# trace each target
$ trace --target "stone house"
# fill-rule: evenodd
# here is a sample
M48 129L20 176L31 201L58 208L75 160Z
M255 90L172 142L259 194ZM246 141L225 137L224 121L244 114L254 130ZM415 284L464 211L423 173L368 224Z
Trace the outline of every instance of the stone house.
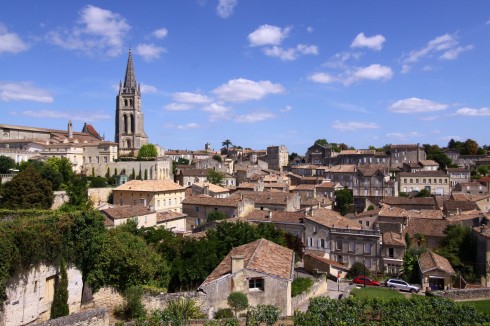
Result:
M482 154L477 154L475 155L460 155L458 158L456 163L459 167L464 168L471 170L475 169L479 160L487 158L486 157L486 155Z
M183 213L187 215L188 229L190 229L207 222L208 214L215 211L221 211L228 217L241 217L254 210L254 205L253 201L247 198L238 196L233 196L225 198L216 198L205 195L200 195L196 196L191 196L184 199L182 203L183 209Z
M489 213L490 211L490 194L486 194L488 195L476 196L470 196L470 198L469 199L475 202L480 210L485 213Z
M156 226L164 228L171 231L175 233L183 233L187 231L187 215L182 213L170 211L165 211L156 213Z
M303 223L304 213L300 212L271 211L255 210L250 212L246 215L240 218L241 220L245 220L249 222L258 223L271 223L275 226L287 232L296 236L304 242L305 242L304 235L305 227Z
M382 233L391 232L397 233L399 234L403 233L408 224L409 217L408 216L405 209L397 207L393 207L388 205L383 205L378 214L377 226Z
M407 210L416 209L414 210L431 209L436 209L437 205L435 199L432 197L391 197L387 196L382 199L381 203L394 207L402 208Z
M309 250L323 251L325 254L325 258L334 260L345 265L349 268L356 262L361 262L368 268L373 271L379 271L381 267L379 261L381 246L381 235L379 231L375 230L362 230L360 225L342 216L337 212L330 210L320 208L312 211L304 218L306 243L305 248Z
M476 260L475 264L476 268L476 271L481 278L481 282L482 286L486 287L490 287L490 229L488 225L481 225L483 226L474 227L472 230L472 235L476 240Z
M332 278L336 278L340 275L341 278L345 278L349 268L343 264L330 259L324 258L322 252L316 252L311 250L306 252L303 258L305 272L306 271L313 274L316 273L325 273Z
M213 308L208 312L211 317L217 309L228 308L227 298L231 292L240 292L246 295L250 306L263 305L273 305L280 309L280 314L284 316L292 316L291 299L291 287L294 269L294 251L264 239L260 239L255 241L232 249L228 254L199 287L198 290L206 294L206 305Z
M380 209L373 209L375 210L364 211L366 212L357 213L354 215L349 216L349 219L354 222L359 223L362 229L371 230L375 230L373 229L378 228L378 224L377 224L379 216Z
M471 177L470 172L468 169L462 168L446 168L448 174L450 178L450 183L451 187L455 187L457 183L464 183L469 182Z
M411 173L407 172L402 172L398 174L399 191L404 193L417 192L423 189L428 190L431 194L440 195L445 195L450 194L450 190L449 175L443 171L437 170L439 171L423 171Z
M196 183L192 184L192 194L195 195L207 195L216 198L226 198L230 196L230 190L214 184L207 182L203 182L205 183Z
M325 181L315 186L317 195L325 197L325 198L329 198L330 200L335 201L335 191L344 189L344 187L338 183L336 183L328 181Z
M300 165L291 166L290 168L290 172L296 175L303 177L322 177L324 174L324 167L318 165L304 164Z
M183 187L188 187L192 185L194 183L201 183L208 182L208 176L209 170L207 169L182 169L178 175L176 177L176 181Z
M287 166L289 162L289 153L287 147L284 145L281 145L277 146L268 146L267 149L267 153L266 160L268 164L269 169L277 170L278 171L282 171L284 166Z
M443 212L446 217L448 217L454 215L459 215L464 212L471 212L479 209L477 204L473 201L465 200L467 201L455 200L448 200L443 202Z
M116 226L127 223L130 219L137 223L138 228L145 227L153 227L157 225L157 213L153 210L146 206L138 205L124 206L118 206L101 210L101 213L105 215L105 217L111 221L107 224L111 226Z
M308 199L313 199L317 197L316 188L317 187L313 184L301 184L297 186L290 190L293 193L298 193L300 197L302 202Z
M121 185L113 190L113 200L115 206L130 205L141 205L151 207L157 212L170 210L176 212L182 212L182 202L185 197L185 188L169 180L133 180Z
M449 222L445 219L437 219L415 218L411 218L408 224L407 231L410 237L411 241L417 242L418 234L423 235L423 239L420 243L425 243L425 247L431 250L440 247L441 239L445 236L444 231L449 224Z
M388 168L377 165L361 165L356 168L356 171L353 176L353 184L352 188L353 192L355 211L363 211L370 205L379 206L381 200L386 196L397 196L398 192L396 186L396 182L391 180Z
M315 144L309 147L305 155L305 161L310 164L314 164L321 165L325 164L326 159L331 157L332 155L332 150L330 145L325 145L325 146L315 143Z
M6 288L6 299L0 308L0 325L5 326L12 326L32 324L43 321L49 320L51 315L51 308L54 297L54 289L59 277L59 272L58 268L41 264L33 267L23 274L19 274L9 279ZM80 311L83 285L81 272L73 267L67 267L68 285L68 304L70 314L76 313Z
M233 196L241 196L252 201L255 205L255 209L260 210L282 211L286 211L291 212L299 210L301 206L301 200L299 194L295 194L284 192L271 192L267 191L261 192L238 191L233 194Z
M357 150L343 150L339 153L335 153L331 158L326 160L326 165L346 165L350 164L361 165L378 164L388 166L389 164L389 156L384 152L376 152L376 150L362 149Z
M402 167L403 163L407 163L418 162L421 160L426 160L426 154L423 148L418 144L398 144L396 145L390 145L390 166L400 168Z
M342 187L350 189L354 189L354 176L357 170L357 165L338 165L333 167L324 168L324 177L335 183L339 183Z
M219 172L226 173L233 173L234 169L234 164L232 160L230 160L218 161L213 158L205 158L207 159L202 159L198 160L196 159L191 162L191 167L195 169L212 169Z
M422 289L439 290L448 289L452 287L452 277L456 274L453 268L447 259L429 250L420 255L418 261L421 277Z
M461 183L457 183L454 187L454 191L462 192L467 194L474 195L484 195L488 194L488 190L486 186L479 182L459 182Z
M382 243L381 256L384 274L397 276L401 273L406 246L405 241L402 237L402 234L393 232L385 232L382 236Z

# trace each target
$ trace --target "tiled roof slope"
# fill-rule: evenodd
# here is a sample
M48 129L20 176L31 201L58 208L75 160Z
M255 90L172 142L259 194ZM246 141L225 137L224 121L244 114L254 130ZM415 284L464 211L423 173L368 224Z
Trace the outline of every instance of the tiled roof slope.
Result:
M428 251L421 254L419 258L419 265L422 272L424 273L431 270L438 269L446 272L450 274L456 274L453 268L449 262L446 258L436 254L432 251Z
M205 280L201 286L208 284L228 274L231 274L231 256L244 256L244 269L250 270L287 280L291 280L292 278L294 255L293 251L265 239L260 239L253 242L232 249L228 254L214 270Z
M170 180L132 180L114 189L116 190L133 191L149 191L153 192L170 191L180 191L186 189Z
M132 206L116 206L112 208L108 208L101 211L103 214L112 219L117 219L130 218L144 215L152 213L148 207L140 205Z
M332 210L323 208L320 208L312 211L312 216L305 216L305 220L306 219L310 220L327 227L332 228L342 228L357 229L361 229L360 224L350 220L344 217L337 212Z

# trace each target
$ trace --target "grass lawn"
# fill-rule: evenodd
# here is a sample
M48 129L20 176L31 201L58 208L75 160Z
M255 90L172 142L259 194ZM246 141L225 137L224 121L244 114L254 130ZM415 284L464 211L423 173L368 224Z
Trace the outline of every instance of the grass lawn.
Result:
M461 304L466 304L471 305L478 311L486 314L490 314L490 300L478 300L474 301L468 301L458 302Z
M373 297L381 298L385 298L390 299L388 298L405 297L399 291L386 288L374 287L367 287L363 288L359 288L361 289L356 288L351 291L351 295L358 297L365 298L375 298Z

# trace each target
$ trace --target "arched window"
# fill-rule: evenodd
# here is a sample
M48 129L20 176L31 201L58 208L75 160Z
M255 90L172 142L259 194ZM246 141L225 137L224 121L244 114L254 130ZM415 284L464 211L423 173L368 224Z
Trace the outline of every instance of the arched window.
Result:
M123 119L124 133L128 133L128 122L127 115L123 115Z
M131 141L132 140L128 139L126 141L127 148L130 149L131 147Z
M127 106L128 106L128 101L126 98L124 101L124 105Z
M129 103L132 108L133 105L133 100L131 99L129 99Z
M131 133L134 133L135 131L135 126L134 115L131 114L130 116L131 128Z

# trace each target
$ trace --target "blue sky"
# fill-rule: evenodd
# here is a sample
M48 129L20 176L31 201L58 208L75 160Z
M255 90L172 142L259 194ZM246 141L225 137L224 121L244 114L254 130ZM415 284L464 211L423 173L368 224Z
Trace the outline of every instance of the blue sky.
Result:
M444 145L452 138L457 140L474 139L481 145L488 144L490 112L490 3L486 1L387 1L254 0L83 1L6 1L0 13L0 123L61 129L72 119L76 130L81 130L84 121L90 123L109 140L114 140L115 89L124 75L129 46L133 50L137 81L141 83L145 129L151 141L169 149L202 149L207 141L218 150L223 140L228 139L239 146L263 149L270 145L286 144L290 151L302 154L318 137L360 148L405 143L426 143Z

